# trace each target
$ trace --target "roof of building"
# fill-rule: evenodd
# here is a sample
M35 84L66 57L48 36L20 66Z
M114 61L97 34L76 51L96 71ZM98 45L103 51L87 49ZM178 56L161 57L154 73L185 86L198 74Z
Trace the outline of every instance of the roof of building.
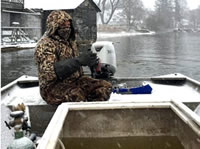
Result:
M73 9L77 8L80 4L84 2L86 0L25 0L24 5L25 8L32 9L36 9L34 8L39 9L47 10L68 9ZM91 1L94 3L92 0Z

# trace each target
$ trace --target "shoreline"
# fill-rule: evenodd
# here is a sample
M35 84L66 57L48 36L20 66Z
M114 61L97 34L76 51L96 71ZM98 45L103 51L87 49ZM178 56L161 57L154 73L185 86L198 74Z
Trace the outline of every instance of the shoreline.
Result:
M145 35L152 35L156 33L151 31L147 33L137 32L127 32L121 31L123 32L114 32L110 33L106 32L97 32L97 40L99 38L103 38L118 37L130 36Z
M98 38L105 39L103 38L119 37L131 36L144 35L152 35L156 33L151 31L149 32L144 33L142 32L128 32L122 31L120 32L97 32L97 40ZM11 45L7 44L1 45L1 52L7 52L21 50L34 48L35 47L37 43L20 43L18 44L9 44Z

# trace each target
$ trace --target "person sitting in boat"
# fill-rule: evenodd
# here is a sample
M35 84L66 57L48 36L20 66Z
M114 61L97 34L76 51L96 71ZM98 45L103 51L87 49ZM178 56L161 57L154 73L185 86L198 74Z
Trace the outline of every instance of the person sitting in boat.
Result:
M94 79L90 77L83 74L82 66L91 66L96 64L97 58L96 54L89 51L79 54L77 47L75 33L74 28L72 23L72 19L70 15L64 11L59 11L57 10L50 13L47 19L47 28L45 33L41 39L38 42L36 46L34 55L36 63L38 67L38 73L40 89L40 93L42 97L48 104L57 105L61 104L63 102L69 102L92 101L105 101L109 99L111 92L112 85L108 81L102 80Z

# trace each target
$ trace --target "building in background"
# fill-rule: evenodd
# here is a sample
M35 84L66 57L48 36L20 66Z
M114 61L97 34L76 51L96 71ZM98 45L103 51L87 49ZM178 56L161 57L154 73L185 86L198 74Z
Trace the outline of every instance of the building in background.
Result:
M2 0L1 20L2 24L1 23L2 31L2 43L9 42L13 43L13 41L24 42L27 38L31 40L37 40L42 36L46 29L46 20L51 11L58 9L63 10L70 14L73 18L73 24L77 33L77 37L78 45L82 51L89 49L91 44L97 40L97 13L101 11L98 6L91 0L59 0L59 2L55 0L47 1L49 0L42 0L42 3L39 3L33 0L32 1L24 0ZM50 3L55 3L55 5L50 5Z
M34 10L24 9L24 0L1 0L1 40L2 44L9 44L26 43L33 42L41 37L41 10Z

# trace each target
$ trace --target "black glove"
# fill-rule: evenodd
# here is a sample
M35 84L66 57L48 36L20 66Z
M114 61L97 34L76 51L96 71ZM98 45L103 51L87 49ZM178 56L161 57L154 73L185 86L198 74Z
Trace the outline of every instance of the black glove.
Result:
M92 51L88 51L83 53L78 57L76 58L79 62L81 66L91 66L95 65L97 61L97 57L96 53L92 53Z
M58 79L62 80L69 76L80 69L81 66L91 66L95 65L97 61L97 57L96 54L91 52L92 51L88 51L82 54L78 57L70 59L67 59L60 61L54 63L54 70L56 74Z
M71 58L73 59L67 59L60 61L54 63L54 70L58 79L61 80L66 79L64 78L68 77L75 72L79 70L80 70L80 65L79 61L75 58Z

